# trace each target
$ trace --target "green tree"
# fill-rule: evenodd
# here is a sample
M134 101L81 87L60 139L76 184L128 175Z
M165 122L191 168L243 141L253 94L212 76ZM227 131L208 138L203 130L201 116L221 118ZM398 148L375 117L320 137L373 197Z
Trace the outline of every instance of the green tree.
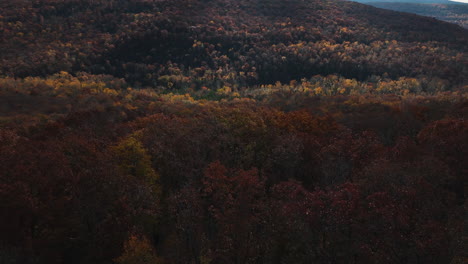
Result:
M112 149L113 154L118 164L118 167L121 173L128 175L133 176L145 182L150 185L154 193L159 196L161 192L160 177L158 173L152 168L151 163L151 158L142 144L139 140L132 136L123 140L116 145Z

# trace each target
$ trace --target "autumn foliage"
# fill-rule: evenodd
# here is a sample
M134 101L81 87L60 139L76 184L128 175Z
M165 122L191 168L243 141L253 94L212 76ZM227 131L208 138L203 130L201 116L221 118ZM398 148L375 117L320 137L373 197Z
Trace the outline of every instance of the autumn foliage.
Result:
M468 134L466 30L431 19L385 11L350 2L328 1L126 0L38 0L0 3L0 62L0 263L116 263L120 264L165 263L464 263L464 255Z
M12 263L104 263L111 260L120 263L273 263L329 263L411 263L415 262L442 263L458 257L464 217L465 195L463 185L466 180L466 97L458 92L429 95L351 95L321 96L279 87L273 92L248 98L228 97L220 101L196 99L189 95L158 94L148 90L120 89L111 85L120 85L118 80L102 80L105 88L94 92L80 88L94 85L88 81L75 87L64 75L51 80L34 79L36 86L28 86L32 79L23 81L3 80L15 84L3 89L6 95L18 90L14 95L38 102L60 100L69 105L56 112L48 111L46 104L25 114L13 105L3 120L0 132L1 208L2 257ZM30 95L30 91L42 87L41 96ZM276 97L285 90L291 95L288 99ZM89 76L100 79L109 77Z

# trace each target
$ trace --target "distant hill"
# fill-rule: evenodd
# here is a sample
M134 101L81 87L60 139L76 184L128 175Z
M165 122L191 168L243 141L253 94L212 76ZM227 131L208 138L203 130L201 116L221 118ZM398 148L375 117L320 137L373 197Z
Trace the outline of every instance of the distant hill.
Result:
M388 2L369 2L370 5L380 8L388 9L396 11L404 12L413 13L420 15L432 17L445 21L457 24L466 28L468 28L468 4L452 4L456 2L451 2L451 4L428 4L410 3Z
M354 2L367 3L409 3L428 4L455 4L456 2L448 0L353 0Z

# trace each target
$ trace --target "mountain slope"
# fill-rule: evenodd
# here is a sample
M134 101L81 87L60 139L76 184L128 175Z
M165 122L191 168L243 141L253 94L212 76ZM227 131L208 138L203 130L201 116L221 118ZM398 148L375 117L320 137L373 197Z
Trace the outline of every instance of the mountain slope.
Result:
M19 2L15 5L2 3L1 27L4 32L0 46L3 51L0 56L2 63L0 73L17 77L42 76L61 71L111 74L137 84L153 86L167 86L168 82L163 76L179 76L179 79L189 78L192 84L197 77L211 81L204 84L210 88L218 88L224 84L235 85L240 87L305 78L318 74L339 74L349 78L364 80L373 75L386 74L392 78L422 76L435 77L447 80L452 84L463 84L468 76L465 53L468 46L468 32L458 26L415 15L394 12L356 3L339 1L268 0L243 0L239 1L221 0L202 1L186 0L169 1L159 0L121 0L111 1L73 0L67 1L43 0ZM185 88L188 84L172 81L174 88ZM201 81L195 88L202 87Z
M150 263L178 264L373 263L463 263L466 202L465 186L468 160L468 85L467 31L461 27L425 17L389 11L351 2L319 0L172 0L0 0L0 223L0 263L43 264L127 264Z
M376 7L381 8L402 12L406 12L431 17L437 18L437 19L457 24L463 27L468 28L468 4L427 4L409 3L387 2L370 2L366 3Z

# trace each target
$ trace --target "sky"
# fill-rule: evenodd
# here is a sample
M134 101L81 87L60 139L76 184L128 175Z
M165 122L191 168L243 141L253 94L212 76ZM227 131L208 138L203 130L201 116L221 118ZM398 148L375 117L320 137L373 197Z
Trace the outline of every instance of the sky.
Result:
M465 3L468 3L468 0L449 0L452 1Z

